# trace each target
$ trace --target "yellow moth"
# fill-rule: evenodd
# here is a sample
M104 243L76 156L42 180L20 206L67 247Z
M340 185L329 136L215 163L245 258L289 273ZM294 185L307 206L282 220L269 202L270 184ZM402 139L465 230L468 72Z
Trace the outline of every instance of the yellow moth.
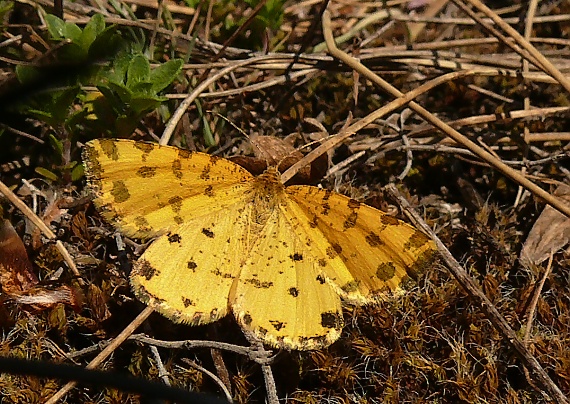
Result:
M400 293L402 283L429 263L435 251L434 243L417 229L376 209L334 192L309 186L284 186L275 167L256 177L243 168L223 158L156 144L123 140L95 140L87 143L83 154L89 187L95 196L94 202L104 217L127 236L154 240L134 265L130 280L135 296L173 321L196 325L216 321L231 311L244 331L255 335L270 346L288 349L318 349L329 345L339 337L343 326L341 299L354 304L368 304L389 293Z

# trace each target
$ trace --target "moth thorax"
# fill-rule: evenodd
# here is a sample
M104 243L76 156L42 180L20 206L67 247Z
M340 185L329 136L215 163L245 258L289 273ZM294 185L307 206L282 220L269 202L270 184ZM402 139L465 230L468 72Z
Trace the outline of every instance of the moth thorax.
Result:
M255 178L255 191L261 196L266 196L269 200L279 196L280 197L283 193L285 188L281 181L281 175L277 168L278 167L271 166L262 174Z
M285 188L281 181L281 176L276 167L269 167L264 173L255 178L253 189L253 219L255 223L263 224L267 221L278 205L283 201Z

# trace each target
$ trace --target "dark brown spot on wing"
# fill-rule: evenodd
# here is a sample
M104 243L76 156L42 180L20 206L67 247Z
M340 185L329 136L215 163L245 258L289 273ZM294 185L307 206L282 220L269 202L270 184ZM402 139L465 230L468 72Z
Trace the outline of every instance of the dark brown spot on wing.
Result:
M261 337L265 337L266 334L267 336L268 330L263 327L259 327L258 330L257 330Z
M178 149L178 157L182 159L187 159L191 156L191 152L187 150L182 149Z
M94 147L89 144L87 144L84 149L84 153L88 155L88 158L94 160L98 160L100 155L98 150Z
M349 208L354 210L359 208L361 204L360 202L354 199L349 199L347 204Z
M156 175L156 173L157 167L143 166L137 170L136 175L141 177L144 178L150 178Z
M180 243L181 241L181 236L178 234L172 234L168 236L168 241L171 243Z
M344 223L343 224L344 230L355 227L357 221L358 215L356 211L352 211L347 217Z
M90 145L86 145L83 151L83 157L87 169L86 172L91 175L89 179L92 183L97 178L101 177L104 171L101 166L99 159L100 154L96 148Z
M380 223L386 226L396 226L400 224L401 223L400 220L394 217L387 214L382 214L380 217Z
M360 283L358 280L354 280L354 281L347 282L346 284L341 287L341 288L345 293L349 294L354 292L358 290L359 284Z
M194 306L195 304L191 299L184 297L182 297L182 301L185 308L188 308L190 306Z
M372 247L377 247L383 244L384 244L378 235L373 232L370 232L365 238L368 244Z
M437 251L433 245L434 249L428 249L420 254L416 259L416 260L410 268L406 268L407 274L413 279L417 279L420 274L425 272L433 263L437 256Z
M118 181L113 181L113 186L110 192L112 196L113 196L116 203L121 203L126 201L130 198L130 194L123 180L116 180Z
M295 253L291 255L290 254L290 258L294 261L302 261L303 259L303 255L299 253Z
M144 277L147 281L151 280L152 278L160 273L157 269L152 266L151 266L149 262L145 260L139 260L133 271L133 275L138 276Z
M168 202L172 209L175 213L179 213L181 209L183 199L179 196L175 196L170 198L169 198Z
M426 235L419 231L420 230L415 229L414 233L412 234L408 240L404 245L404 249L406 250L411 249L417 249L422 247L430 241L430 240Z
M260 280L253 278L249 279L246 279L242 282L252 284L254 287L262 289L267 289L273 286L273 282L265 281L267 282L261 282Z
M203 228L202 231L202 233L206 236L210 238L214 238L215 236L214 232L209 229L205 228Z
M323 328L336 329L341 329L343 325L343 321L342 316L335 312L325 312L321 313L321 324Z
M211 161L212 165L216 165L218 162L222 161L226 160L225 159L219 156L211 155L210 158L210 163Z
M210 180L210 176L211 166L210 164L207 164L202 171L201 175L200 173L200 178L203 180Z
M108 158L116 162L119 158L118 154L118 150L116 146L116 142L112 140L108 139L104 139L99 141L99 145L100 145L102 150Z
M205 188L204 194L209 197L214 197L213 187L210 185Z
M319 220L317 215L313 215L312 219L309 224L312 227L310 228L314 228L318 227L318 222Z
M333 243L335 244L331 244L331 246L326 249L326 253L329 258L332 259L342 253L342 247L337 243Z
M274 327L274 329L278 331L282 329L285 326L283 322L274 320L269 320L270 324Z
M219 318L219 309L217 308L215 308L211 310L209 315L210 319L210 321L208 322L214 321Z
M172 171L175 177L179 179L181 179L183 175L181 162L180 159L175 159L172 163Z
M298 297L299 293L299 290L297 288L293 287L292 287L288 289L288 293L292 296L294 297Z
M152 303L163 303L166 301L165 300L161 298L146 290L144 287L140 286L139 291L144 291L144 293L148 295L148 298L142 299L148 302L153 301L155 301Z
M391 262L386 262L388 263L383 263L379 265L376 271L376 275L379 279L383 281L387 281L393 278L396 272L396 270L395 265Z
M136 216L134 219L135 225L140 228L143 229L149 229L149 224L147 220L144 216Z
M210 271L215 275L222 278L229 279L233 279L234 277L231 273L227 272L223 272L218 269L217 269L213 271Z
M197 264L193 261L188 261L187 266L187 267L193 271L197 268Z
M244 324L248 326L250 326L252 322L252 318L250 314L247 313L243 315L242 319Z
M148 154L156 148L159 147L157 144L145 142L134 142L134 147L142 151L144 154Z

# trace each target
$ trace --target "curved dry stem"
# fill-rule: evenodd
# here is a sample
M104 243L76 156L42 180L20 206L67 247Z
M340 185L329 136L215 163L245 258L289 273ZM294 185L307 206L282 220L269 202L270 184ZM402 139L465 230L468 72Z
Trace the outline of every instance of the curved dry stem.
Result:
M64 259L66 263L72 272L77 278L80 285L84 285L85 284L71 256L61 241L57 239L56 235L53 232L29 207L16 196L4 183L0 181L0 192L35 225L39 228L42 233L49 239L55 242L56 247Z

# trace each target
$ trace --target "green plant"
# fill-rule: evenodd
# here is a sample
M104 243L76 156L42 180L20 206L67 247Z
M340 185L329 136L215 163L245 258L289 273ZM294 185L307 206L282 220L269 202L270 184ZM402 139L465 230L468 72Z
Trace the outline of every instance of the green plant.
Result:
M232 45L248 49L258 49L263 46L267 31L275 31L279 29L283 20L285 0L267 0L244 31L237 37ZM219 24L219 31L213 30L212 35L218 40L223 42L243 26L249 19L253 11L259 4L261 0L247 0L240 2L226 0L215 2L212 14L213 16L214 25ZM196 7L199 1L195 0L186 0L187 4L192 7Z
M85 139L106 134L116 137L125 137L132 133L146 113L158 107L167 99L159 94L175 80L182 67L182 59L173 59L151 70L150 61L142 53L143 43L134 36L120 35L115 26L107 27L101 14L93 16L83 29L72 23L66 22L52 15L46 15L47 30L54 45L54 63L41 66L20 65L15 71L19 80L24 86L40 88L16 107L19 113L33 117L52 128L49 138L53 151L50 169L41 167L37 171L46 178L52 179L77 180L82 174L81 165L71 158L69 146L74 139ZM92 91L94 86L99 91Z
M108 80L97 85L98 89L104 97L107 104L103 105L99 102L93 102L93 111L97 117L99 111L102 116L107 116L110 108L116 117L114 132L120 137L132 132L143 114L160 106L167 98L160 96L159 92L165 89L176 77L180 73L183 61L179 59L171 60L151 70L149 60L141 54L133 55L124 53L113 65L113 70L108 72Z

